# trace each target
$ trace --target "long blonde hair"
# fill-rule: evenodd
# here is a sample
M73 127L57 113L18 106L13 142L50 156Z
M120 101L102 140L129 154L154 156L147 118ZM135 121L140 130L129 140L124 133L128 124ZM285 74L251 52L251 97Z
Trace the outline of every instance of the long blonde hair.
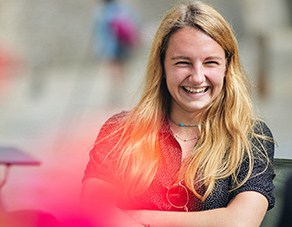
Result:
M187 26L191 26L207 34L220 44L225 51L227 65L225 83L221 93L200 115L200 136L194 155L183 167L182 175L187 185L200 199L205 200L214 188L216 180L232 176L236 188L243 184L251 174L254 157L251 147L250 136L254 136L253 129L256 117L251 104L248 82L240 64L237 42L230 26L220 14L207 4L200 2L181 4L174 7L163 18L154 38L150 52L145 78L144 89L140 101L125 118L119 129L121 137L115 148L119 148L119 170L125 178L129 178L137 190L142 192L148 188L156 173L161 158L158 137L159 130L169 111L171 99L164 78L164 60L170 36L179 29ZM237 182L237 171L246 156L249 161L249 170L244 181ZM197 192L197 187L205 186L206 192L202 195Z

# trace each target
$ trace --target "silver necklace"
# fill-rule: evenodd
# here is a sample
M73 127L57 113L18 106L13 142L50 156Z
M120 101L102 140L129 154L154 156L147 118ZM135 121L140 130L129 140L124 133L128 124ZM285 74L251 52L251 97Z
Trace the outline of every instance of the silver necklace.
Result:
M173 133L174 136L178 139L184 142L188 142L197 140L199 138L196 136L193 138L188 139L184 139Z

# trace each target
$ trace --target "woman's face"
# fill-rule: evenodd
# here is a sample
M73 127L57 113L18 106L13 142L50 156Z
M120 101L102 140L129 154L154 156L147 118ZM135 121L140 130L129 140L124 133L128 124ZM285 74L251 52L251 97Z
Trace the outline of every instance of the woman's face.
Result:
M208 106L220 93L223 87L226 68L226 64L225 53L222 47L208 35L192 27L186 27L180 29L170 37L164 63L166 81L167 87L171 95L171 112L182 113L186 114L193 113L194 114Z

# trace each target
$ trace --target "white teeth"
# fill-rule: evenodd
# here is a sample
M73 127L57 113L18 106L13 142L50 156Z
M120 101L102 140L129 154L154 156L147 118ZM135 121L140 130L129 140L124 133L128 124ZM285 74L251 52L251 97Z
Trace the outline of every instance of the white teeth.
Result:
M187 92L196 94L205 92L206 91L206 87L202 88L198 88L184 87L184 88Z

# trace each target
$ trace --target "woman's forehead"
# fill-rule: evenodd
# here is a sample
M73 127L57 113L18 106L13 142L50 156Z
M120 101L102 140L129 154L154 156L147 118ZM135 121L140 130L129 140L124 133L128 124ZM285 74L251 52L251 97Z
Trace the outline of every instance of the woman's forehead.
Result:
M167 51L179 57L181 55L186 57L187 56L191 57L195 52L199 52L202 54L211 55L215 57L225 58L225 52L223 48L213 39L205 33L197 29L189 27L185 27L180 29L173 34L170 38L168 42L168 46Z

